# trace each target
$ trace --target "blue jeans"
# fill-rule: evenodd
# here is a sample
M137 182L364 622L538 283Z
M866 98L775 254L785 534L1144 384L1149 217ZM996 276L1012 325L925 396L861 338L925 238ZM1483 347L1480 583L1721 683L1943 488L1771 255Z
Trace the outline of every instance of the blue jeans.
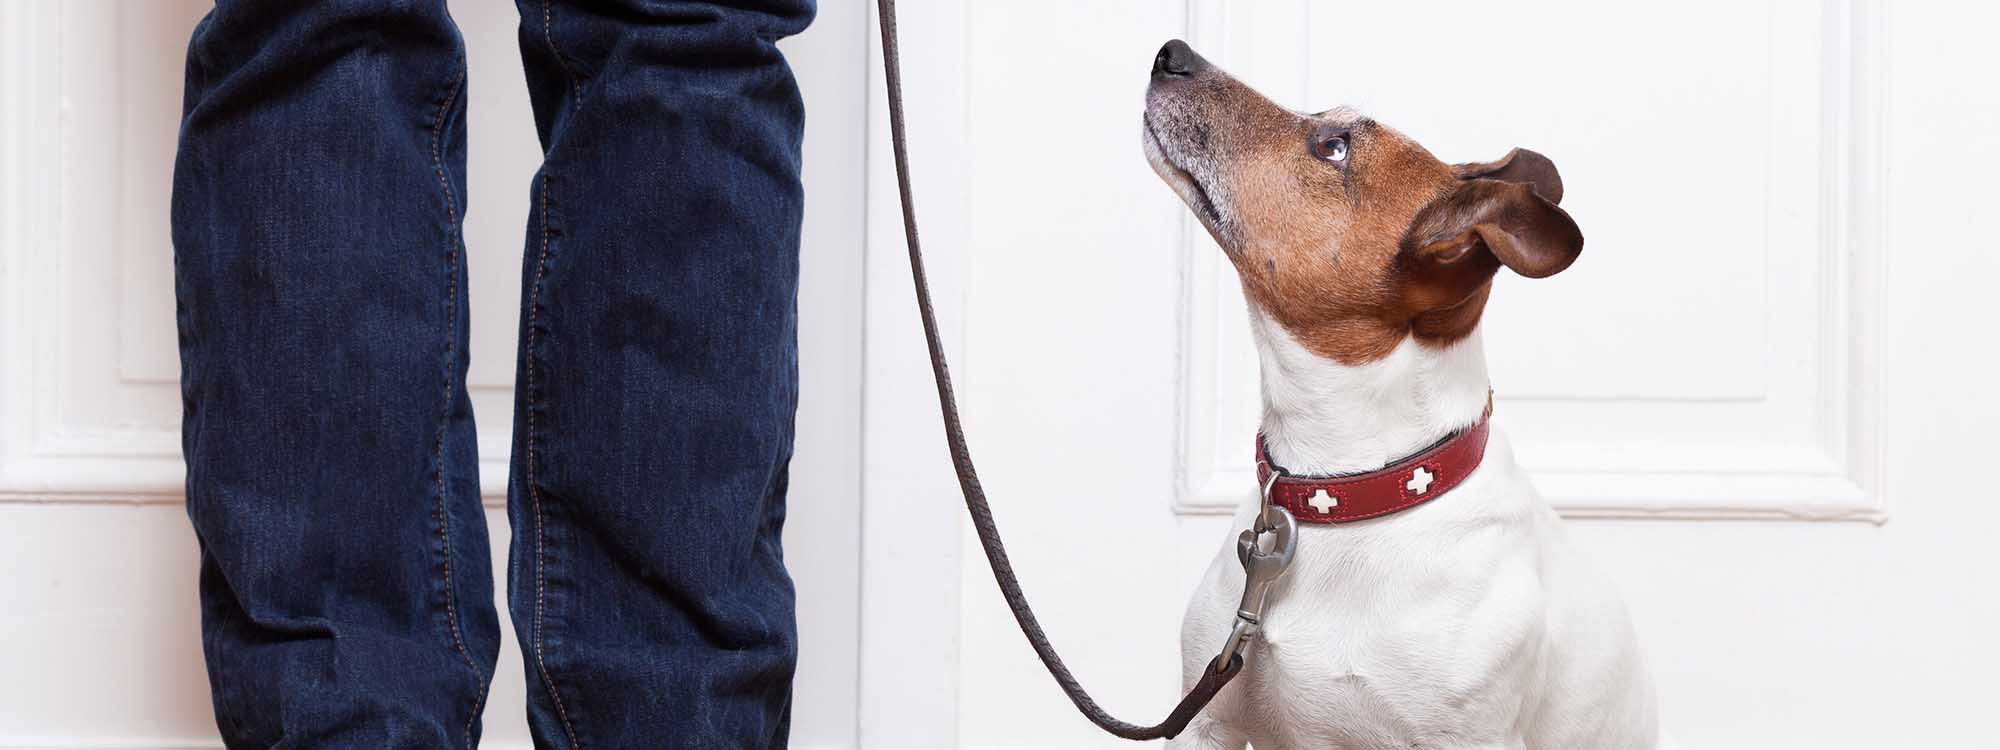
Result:
M201 547L203 643L220 730L231 748L426 748L475 746L500 640L466 384L468 315L462 216L466 204L464 44L441 0L223 0L193 32L172 203L189 513ZM801 207L802 99L775 42L810 23L812 0L716 3L519 0L521 49L545 160L529 188L509 502L509 608L526 664L530 724L538 748L783 747L796 645L793 590L779 548L796 400L796 295Z

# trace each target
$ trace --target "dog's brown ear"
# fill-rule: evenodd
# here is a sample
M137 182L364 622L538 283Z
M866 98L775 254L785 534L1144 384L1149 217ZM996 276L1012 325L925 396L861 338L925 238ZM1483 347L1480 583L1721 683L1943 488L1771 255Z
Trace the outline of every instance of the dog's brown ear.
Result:
M1454 173L1462 180L1489 179L1529 185L1535 193L1551 203L1559 205L1564 194L1561 178L1553 162L1543 155L1527 149L1514 148L1497 161L1466 163L1453 166Z
M1476 291L1503 265L1523 276L1541 279L1566 269L1581 253L1584 237L1570 215L1527 184L1489 179L1470 179L1422 209L1403 240L1397 263L1410 283L1411 302L1416 309L1433 309L1458 303Z

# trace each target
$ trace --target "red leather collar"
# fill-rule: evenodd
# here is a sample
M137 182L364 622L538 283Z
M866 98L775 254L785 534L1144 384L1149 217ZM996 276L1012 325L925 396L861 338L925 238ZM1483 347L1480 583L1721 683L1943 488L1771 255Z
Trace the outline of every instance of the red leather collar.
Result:
M1291 474L1271 460L1260 434L1256 443L1259 487L1270 485L1271 503L1288 510L1300 523L1345 523L1380 517L1409 509L1442 495L1457 486L1481 464L1489 436L1491 402L1477 424L1424 451L1376 471L1332 477L1308 477Z

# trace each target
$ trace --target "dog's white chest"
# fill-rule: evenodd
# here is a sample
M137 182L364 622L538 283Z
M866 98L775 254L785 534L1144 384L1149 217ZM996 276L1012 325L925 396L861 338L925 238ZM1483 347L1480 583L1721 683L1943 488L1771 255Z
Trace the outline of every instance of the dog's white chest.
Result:
M1302 533L1300 555L1287 586L1275 592L1249 678L1270 714L1275 736L1290 740L1278 746L1430 747L1442 728L1503 725L1516 711L1542 645L1542 600L1532 546L1498 525L1449 546L1399 532L1358 545L1338 546L1340 534Z

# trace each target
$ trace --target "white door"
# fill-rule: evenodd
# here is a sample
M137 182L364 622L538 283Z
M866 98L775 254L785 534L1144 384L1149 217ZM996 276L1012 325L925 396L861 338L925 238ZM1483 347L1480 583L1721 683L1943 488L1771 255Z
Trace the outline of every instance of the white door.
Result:
M189 31L209 6L206 1L9 0L0 3L0 749L218 747L200 651L195 541L181 504L178 374L167 208ZM807 205L800 305L802 390L786 549L799 593L801 648L792 737L799 748L854 748L858 650L862 258L867 17L861 2L827 2L810 31L785 43L811 113L806 140ZM518 18L511 3L452 3L467 43L470 72L468 244L472 311L470 387L480 426L481 472L498 580L505 580L505 490L520 262L529 180L540 158L514 36ZM520 656L508 635L486 715L486 747L527 748Z
M2000 492L1986 475L2000 411L1991 285L2000 268L1989 226L2000 159L2000 51L1989 38L2000 17L1991 6L1861 0L1645 3L1056 2L904 4L918 194L973 448L1027 591L1073 670L1116 715L1151 723L1177 698L1177 626L1186 595L1230 528L1225 512L1249 493L1257 374L1231 269L1142 160L1137 130L1148 66L1160 43L1178 36L1287 106L1309 111L1350 103L1412 135L1448 161L1486 160L1523 145L1554 157L1589 245L1576 267L1548 281L1501 280L1485 326L1501 426L1576 534L1624 587L1660 685L1666 726L1686 747L2000 747L1990 714L2000 662ZM866 747L1111 747L1076 714L1026 648L949 504L956 502L919 358L888 174L877 153L870 198L862 734Z
M2000 50L1987 41L2000 16L1990 8L1868 0L1425 5L1209 0L1096 2L925 0L901 8L920 209L973 445L1028 592L1076 673L1118 715L1150 722L1177 697L1177 624L1186 594L1229 526L1221 508L1245 493L1255 376L1229 271L1139 156L1137 120L1147 67L1160 42L1178 36L1286 104L1307 110L1353 103L1455 160L1487 158L1520 144L1554 156L1591 244L1579 266L1545 282L1503 281L1486 326L1502 426L1584 541L1624 586L1661 683L1666 723L1686 747L2000 747L1985 718L2000 660L1999 502L1981 471L1999 409L1988 282L2000 273L1984 221L2000 164ZM204 3L12 0L0 4L0 645L0 748L215 747L196 634L193 542L180 506L166 197L185 37ZM1015 631L960 520L911 308L866 0L825 0L814 29L787 44L808 100L807 241L801 312L804 389L788 554L800 588L803 637L795 738L802 748L1109 747L1062 699ZM493 514L501 502L522 191L536 153L513 44L514 12L503 4L458 9L471 51L473 374ZM517 655L506 649L489 718L489 747L524 747Z

